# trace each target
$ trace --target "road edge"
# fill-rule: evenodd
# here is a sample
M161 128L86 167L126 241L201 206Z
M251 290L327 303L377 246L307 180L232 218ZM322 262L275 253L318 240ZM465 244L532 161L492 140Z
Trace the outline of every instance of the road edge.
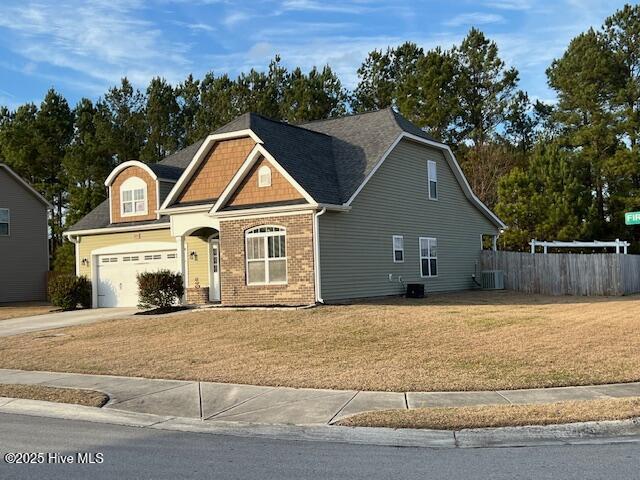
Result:
M640 442L640 417L627 420L576 423L560 425L490 428L453 431L436 430L330 426L326 425L273 425L218 421L212 422L195 419L128 412L115 409L107 409L34 400L0 397L0 413L83 421L133 427L196 433L262 438L290 441L313 441L399 447L454 448L518 447L527 446L589 444Z

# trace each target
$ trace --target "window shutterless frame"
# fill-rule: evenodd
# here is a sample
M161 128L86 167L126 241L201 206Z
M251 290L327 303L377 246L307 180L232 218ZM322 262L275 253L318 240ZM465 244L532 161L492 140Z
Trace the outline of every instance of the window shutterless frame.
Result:
M246 284L250 286L259 285L284 285L288 283L288 258L286 255L286 229L282 227L269 225L252 228L245 232L245 260ZM250 276L250 271L251 265L263 265L264 271L263 275L264 281L251 281ZM272 280L274 265L284 261L284 280Z
M437 247L437 239L433 237L419 237L419 259L420 263L419 265L421 277L425 278L438 276Z
M392 235L393 257L393 263L404 263L404 239L403 235Z
M148 203L147 184L140 177L131 177L123 182L120 188L120 214L122 217L133 216L140 216L148 214Z
M428 192L429 199L433 200L437 200L438 196L437 171L437 166L436 162L432 160L428 160L427 164Z
M0 236L10 236L10 209L6 208L0 208Z

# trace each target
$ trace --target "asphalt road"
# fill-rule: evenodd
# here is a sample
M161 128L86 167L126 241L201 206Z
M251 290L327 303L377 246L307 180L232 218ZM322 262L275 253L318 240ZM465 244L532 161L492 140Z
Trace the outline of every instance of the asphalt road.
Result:
M7 479L147 479L205 478L218 479L322 479L326 478L363 479L437 479L444 478L467 479L637 479L640 474L640 444L627 444L485 449L442 449L399 448L312 442L296 442L165 431L27 416L0 414L0 454L3 458L7 452L53 452L73 456L77 452L103 453L103 462L92 464L8 464L0 456L0 479Z

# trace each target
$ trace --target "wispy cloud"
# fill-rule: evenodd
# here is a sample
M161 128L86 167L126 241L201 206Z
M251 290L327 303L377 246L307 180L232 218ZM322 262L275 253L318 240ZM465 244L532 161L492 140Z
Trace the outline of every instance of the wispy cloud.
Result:
M500 15L491 13L472 12L470 13L466 13L460 14L444 22L444 25L453 27L465 25L480 25L504 22L504 17Z
M528 10L532 8L532 0L490 0L483 3L488 7L505 10L520 10L518 11Z
M45 64L74 71L78 74L111 83L126 75L136 82L146 82L153 75L163 75L170 78L190 63L186 55L189 46L182 43L166 41L161 30L150 21L140 19L137 13L146 7L142 0L91 0L84 2L69 2L44 5L31 1L12 6L0 4L0 28L12 32L8 47L33 64Z
M321 2L313 0L284 0L281 5L283 10L313 11L318 12L324 12L345 13L354 14L363 13L369 9L369 6L363 2L357 2L350 4L346 2L338 2L334 3L330 1L325 1Z
M233 27L242 22L244 22L252 18L252 15L245 12L239 11L235 11L225 16L222 23L229 28Z

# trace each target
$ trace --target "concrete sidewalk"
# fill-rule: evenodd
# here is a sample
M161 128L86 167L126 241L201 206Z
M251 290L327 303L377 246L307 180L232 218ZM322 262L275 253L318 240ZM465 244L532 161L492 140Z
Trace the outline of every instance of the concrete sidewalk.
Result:
M320 425L330 424L343 417L366 411L428 407L448 407L505 404L544 403L569 400L586 400L640 396L640 382L633 383L593 386L501 391L459 392L410 392L404 393L343 390L298 389L282 387L266 387L217 383L150 379L126 377L12 370L0 369L0 384L36 384L49 386L98 390L109 395L111 399L104 408L128 412L197 419L209 422L240 422L249 424Z

